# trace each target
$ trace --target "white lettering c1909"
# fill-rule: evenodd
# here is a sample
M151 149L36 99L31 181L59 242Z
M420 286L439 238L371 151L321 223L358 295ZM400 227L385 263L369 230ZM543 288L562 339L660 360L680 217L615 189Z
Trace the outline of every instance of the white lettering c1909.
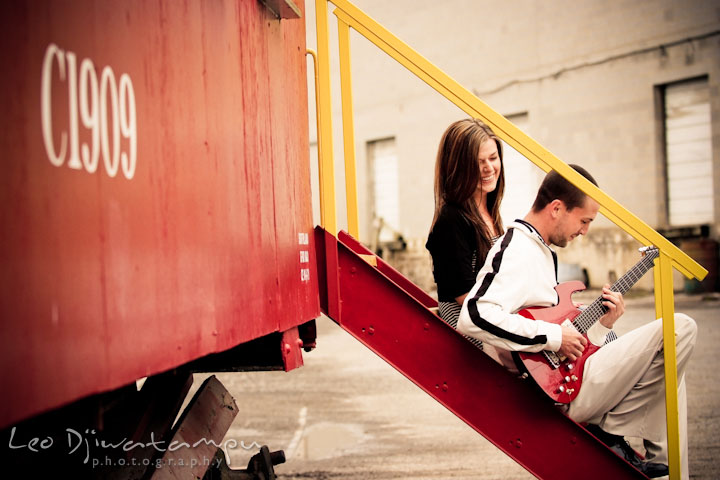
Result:
M63 50L51 43L46 50L41 73L41 123L44 146L50 163L57 167L62 167L66 161L69 168L94 173L98 170L100 156L102 156L106 174L110 177L115 177L120 169L125 178L132 179L135 173L137 160L137 122L134 90L131 78L124 72L117 81L111 66L104 66L99 82L93 61L87 58L81 60L78 73L76 53ZM60 146L58 151L54 139L52 94L54 77L53 65L57 65L57 80L67 83L68 117L68 128L59 132ZM90 132L88 142L80 142L80 124ZM121 142L125 148L121 153Z

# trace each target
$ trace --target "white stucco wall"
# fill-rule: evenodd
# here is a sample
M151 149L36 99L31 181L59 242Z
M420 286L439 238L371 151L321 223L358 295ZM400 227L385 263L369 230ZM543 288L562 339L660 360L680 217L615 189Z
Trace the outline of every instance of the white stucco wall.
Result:
M720 8L707 1L676 2L671 0L598 2L591 0L548 2L535 1L499 2L410 0L357 0L355 4L503 115L525 114L526 132L567 163L579 163L592 172L604 190L654 228L667 227L661 113L655 87L699 76L707 76L711 98L715 200L715 222L711 227L714 238L720 213L720 54ZM400 230L406 238L418 241L426 237L433 213L433 170L438 141L447 124L466 115L355 32L351 32L356 148L358 167L361 241L371 236L365 142L394 136L400 163ZM569 262L589 257L591 283L603 282L611 271L621 273L637 260L627 253L610 254L607 248L592 247L593 242L584 242L559 254ZM342 174L337 47L333 44L334 103L336 168ZM603 246L609 238L622 238L608 220L601 218L592 229L602 232ZM314 2L308 2L308 45L314 49ZM344 225L344 185L338 179L339 223ZM336 43L335 18L331 13L331 40ZM633 242L618 241L617 247L627 250ZM523 179L507 178L509 184ZM582 256L574 252L584 247Z

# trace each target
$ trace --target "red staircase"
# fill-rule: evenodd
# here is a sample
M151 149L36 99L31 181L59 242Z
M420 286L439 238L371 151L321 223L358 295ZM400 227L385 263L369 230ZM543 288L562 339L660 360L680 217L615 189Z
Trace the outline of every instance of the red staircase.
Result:
M363 256L373 254L345 232L340 232L337 239L318 226L315 235L322 310L335 322L534 475L543 479L597 479L646 478L581 427L556 409L550 399L528 380L522 380L506 371L431 311L437 304L433 299L380 258L372 257L377 266L372 265Z

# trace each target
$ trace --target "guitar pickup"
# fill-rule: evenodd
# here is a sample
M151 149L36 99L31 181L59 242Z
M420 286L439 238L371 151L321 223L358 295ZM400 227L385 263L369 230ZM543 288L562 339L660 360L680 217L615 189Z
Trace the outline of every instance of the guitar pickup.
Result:
M545 350L543 354L552 367L556 369L559 368L563 360L556 352L549 351Z

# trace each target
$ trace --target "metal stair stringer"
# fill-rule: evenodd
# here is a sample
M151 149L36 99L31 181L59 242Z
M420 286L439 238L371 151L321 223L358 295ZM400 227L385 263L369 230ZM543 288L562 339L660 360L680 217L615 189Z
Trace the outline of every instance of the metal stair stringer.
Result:
M383 273L354 252L361 245L342 231L337 240L337 254L339 294L339 318L333 318L336 323L535 476L546 479L581 478L593 479L646 478L555 407L550 399L528 380L522 380L511 374L476 347L396 283ZM335 238L320 229L316 234L319 274L323 269L326 240ZM401 275L395 271L390 276Z

